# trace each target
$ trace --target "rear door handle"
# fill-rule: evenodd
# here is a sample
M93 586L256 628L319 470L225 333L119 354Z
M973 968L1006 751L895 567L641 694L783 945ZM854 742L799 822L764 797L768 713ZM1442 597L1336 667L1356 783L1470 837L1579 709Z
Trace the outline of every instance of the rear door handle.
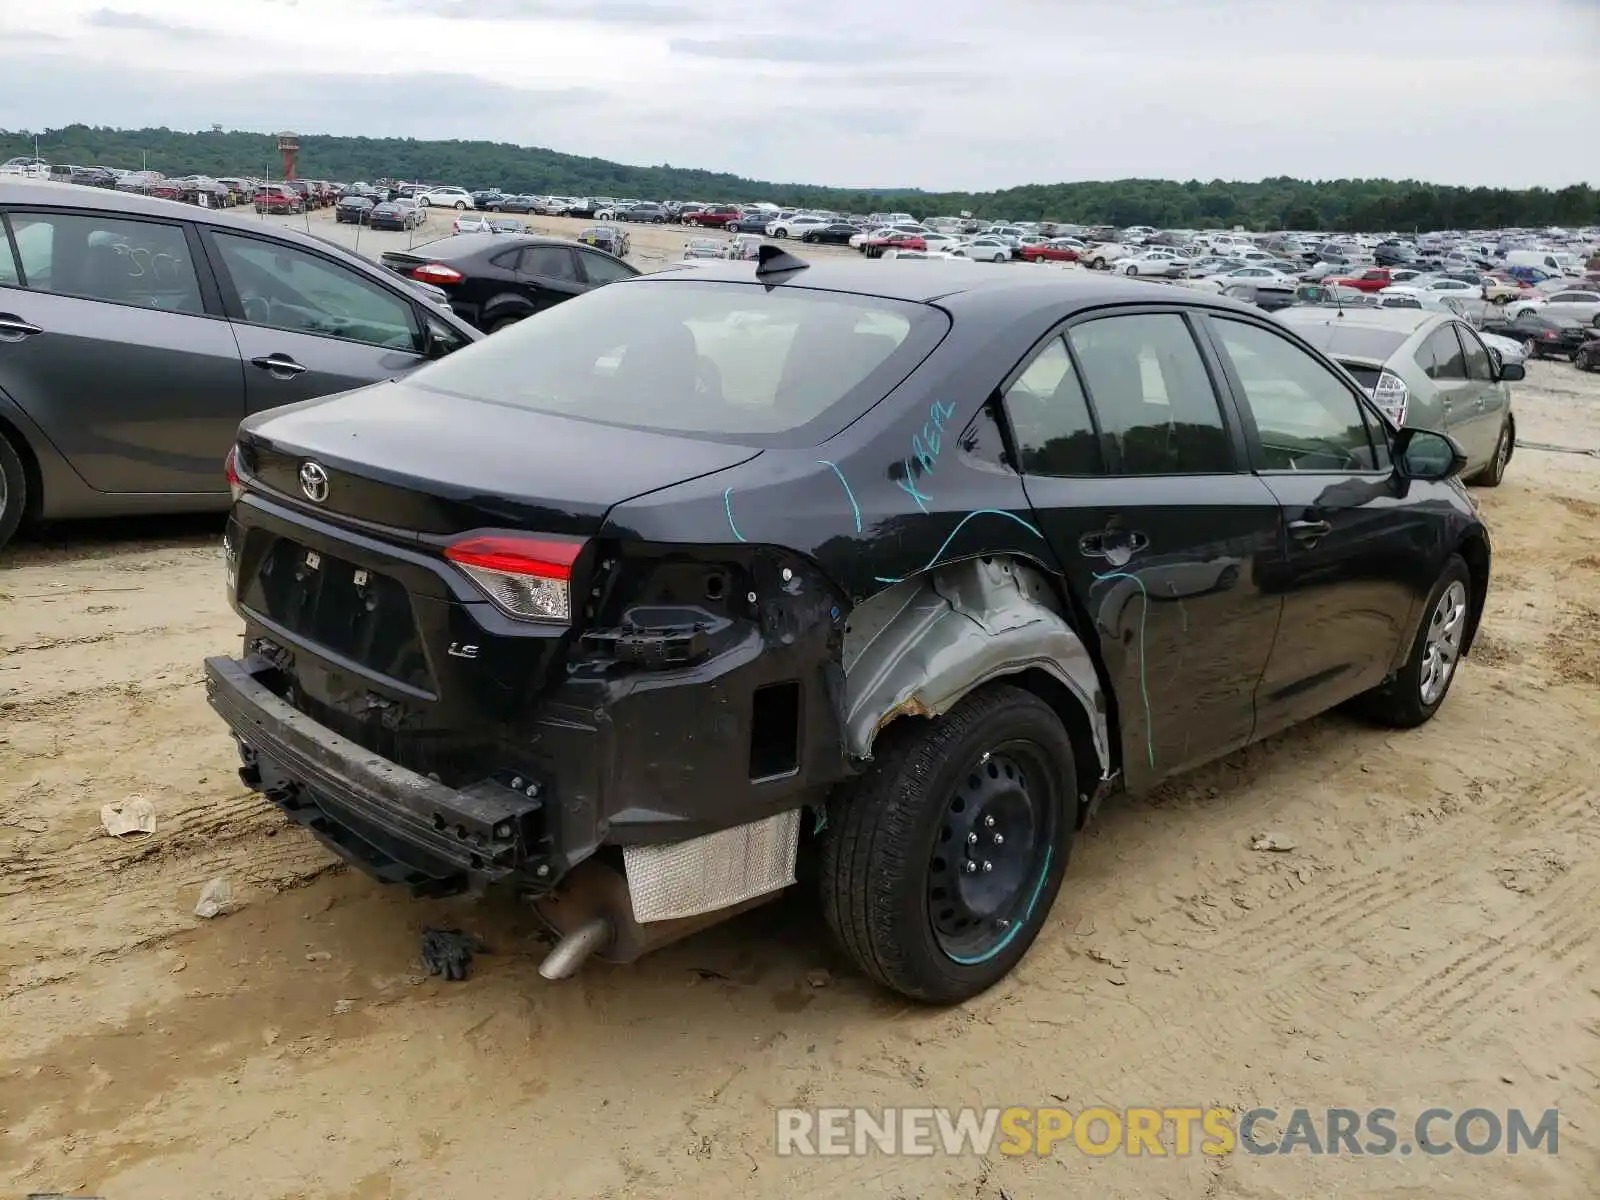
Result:
M1126 561L1128 557L1148 547L1149 537L1141 532L1116 529L1108 529L1083 535L1079 541L1079 550L1084 556Z
M1329 534L1332 528L1329 522L1320 520L1302 520L1289 523L1288 530L1294 538L1309 546Z
M300 374L308 370L305 366L298 363L286 354L276 353L271 355L254 357L250 360L253 366L266 370L277 377L286 379Z
M12 314L0 314L0 341L11 342L19 342L26 338L44 332L41 328L30 323Z

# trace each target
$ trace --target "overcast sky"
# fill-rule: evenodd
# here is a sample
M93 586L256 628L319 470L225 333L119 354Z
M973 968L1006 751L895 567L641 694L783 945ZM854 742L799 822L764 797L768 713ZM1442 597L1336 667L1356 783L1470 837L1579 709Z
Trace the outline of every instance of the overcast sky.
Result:
M684 0L20 0L0 4L0 128L35 130L78 122L125 127L152 125L509 141L633 163L701 167L774 181L981 191L1027 183L1119 178L1406 177L1441 183L1522 187L1600 180L1600 0L865 0L860 5Z

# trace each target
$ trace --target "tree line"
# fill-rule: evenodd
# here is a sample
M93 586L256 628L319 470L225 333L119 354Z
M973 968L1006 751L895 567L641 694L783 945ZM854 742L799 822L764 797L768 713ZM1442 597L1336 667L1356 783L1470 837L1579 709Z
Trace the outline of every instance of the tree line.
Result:
M723 173L664 165L635 166L508 143L301 135L298 175L346 182L392 178L546 194L737 202L757 200L858 213L898 208L924 217L968 212L982 218L1169 228L1221 228L1371 231L1566 226L1600 224L1600 190L1582 182L1557 190L1447 187L1409 180L1353 179L1310 181L1279 176L1254 182L1140 179L1027 185L983 193L935 193L912 189L862 190L758 181ZM161 128L130 130L75 125L41 132L0 130L0 160L34 152L51 162L160 170L165 174L276 176L281 171L275 135L233 131L190 132Z

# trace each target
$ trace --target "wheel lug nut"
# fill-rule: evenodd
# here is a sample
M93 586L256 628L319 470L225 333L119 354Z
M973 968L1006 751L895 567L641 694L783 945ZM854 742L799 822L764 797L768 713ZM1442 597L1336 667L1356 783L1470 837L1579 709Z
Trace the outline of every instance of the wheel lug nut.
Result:
M986 873L992 871L993 867L992 862L985 860L982 864L982 870Z
M969 833L967 836L967 840L968 844L976 844L978 840L978 835L975 833Z
M977 869L977 864L969 860L964 865L964 873L974 873Z
M1003 845L1003 836L997 833L993 835L993 844L997 846Z
M996 823L995 819L992 815L985 817L984 822L985 826L992 829Z

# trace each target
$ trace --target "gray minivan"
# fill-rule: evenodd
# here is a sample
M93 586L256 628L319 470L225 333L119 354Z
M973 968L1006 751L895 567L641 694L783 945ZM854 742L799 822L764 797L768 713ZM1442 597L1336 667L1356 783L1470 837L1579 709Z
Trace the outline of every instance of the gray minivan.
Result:
M1396 426L1406 425L1446 432L1461 445L1469 460L1461 476L1468 482L1490 487L1498 485L1514 452L1516 431L1509 384L1525 377L1525 368L1519 363L1503 363L1468 324L1449 313L1421 309L1296 307L1272 315L1346 369Z
M241 420L251 413L392 378L483 336L396 275L316 237L171 201L40 183L0 182L0 546L24 519L226 509L230 499L223 463Z

